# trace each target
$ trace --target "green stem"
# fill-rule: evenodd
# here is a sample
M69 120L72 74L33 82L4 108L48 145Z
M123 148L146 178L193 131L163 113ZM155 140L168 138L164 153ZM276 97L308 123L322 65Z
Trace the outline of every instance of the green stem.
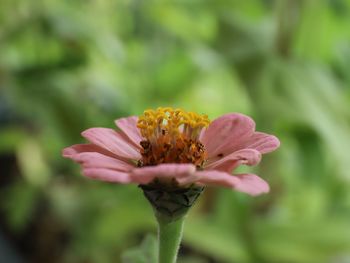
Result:
M177 220L169 222L168 220L164 220L158 217L158 241L159 239L158 263L175 263L176 261L179 248L182 236L183 230L184 221L185 215Z

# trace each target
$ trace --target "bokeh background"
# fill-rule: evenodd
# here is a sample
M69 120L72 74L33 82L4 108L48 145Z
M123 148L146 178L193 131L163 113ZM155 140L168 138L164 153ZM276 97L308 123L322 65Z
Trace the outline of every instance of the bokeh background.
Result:
M0 0L0 263L100 263L119 262L128 263L149 262L130 259L147 251L148 244L138 247L147 233L156 233L156 226L151 209L138 187L114 185L85 179L80 175L78 165L61 157L61 149L66 146L84 142L79 133L89 127L114 127L113 120L119 117L142 113L143 109L161 106L172 106L208 114L211 119L228 112L243 112L256 120L258 130L278 135L282 144L279 150L266 156L258 167L242 169L256 172L271 183L271 194L255 198L223 189L208 188L187 219L179 263L350 263L350 0L215 0L158 1L153 0Z

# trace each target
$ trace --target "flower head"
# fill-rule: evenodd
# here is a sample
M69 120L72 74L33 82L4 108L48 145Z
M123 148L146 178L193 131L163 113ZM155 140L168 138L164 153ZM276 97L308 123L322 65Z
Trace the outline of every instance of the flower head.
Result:
M68 147L63 150L63 156L74 160L82 165L82 174L90 178L122 184L133 183L149 187L154 191L158 186L175 189L200 188L206 185L213 185L227 187L253 195L258 195L269 191L269 186L263 179L253 174L241 174L231 175L232 171L240 165L255 165L260 162L262 154L273 151L279 147L279 141L275 136L255 131L255 123L250 117L237 113L226 114L210 122L207 116L172 108L159 108L155 110L146 110L143 115L139 117L134 116L115 120L119 130L104 128L91 128L81 133L88 140L89 144L79 144Z
M255 165L260 162L262 154L273 151L279 147L279 141L275 136L255 131L255 123L250 117L237 113L226 114L210 122L207 116L172 108L159 108L155 110L146 110L142 116L138 117L133 116L116 120L115 122L119 130L104 128L91 128L82 132L82 136L86 138L90 143L73 145L63 150L63 156L74 160L82 165L82 175L95 179L118 183L133 183L146 185L156 181L165 184L173 183L182 188L193 184L198 186L211 185L228 187L253 195L269 192L269 186L263 179L253 174L242 174L232 175L231 172L241 164L250 165Z
M82 174L88 177L99 180L123 184L132 183L138 184L143 190L145 195L152 205L158 218L171 221L183 216L196 200L206 185L213 185L226 187L255 196L269 191L269 186L263 179L253 174L238 174L232 175L232 171L240 165L255 165L260 162L262 154L270 152L279 147L279 141L275 136L255 131L255 123L250 117L237 113L226 114L210 122L207 116L172 108L159 108L155 110L146 110L140 118L134 116L116 120L116 124L120 130L104 128L92 128L82 132L82 136L86 138L90 143L73 145L63 150L63 156L74 160L82 165Z

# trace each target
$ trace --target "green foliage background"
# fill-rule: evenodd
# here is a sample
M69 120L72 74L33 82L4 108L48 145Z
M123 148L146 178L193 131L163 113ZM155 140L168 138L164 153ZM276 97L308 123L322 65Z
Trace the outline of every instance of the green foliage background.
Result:
M79 166L61 157L61 148L83 141L79 132L90 127L113 127L113 120L119 117L142 113L143 109L161 106L173 106L208 114L211 119L228 112L242 112L253 117L259 130L278 135L282 144L279 150L264 157L263 162L252 170L271 183L271 194L255 198L223 189L208 188L187 219L183 244L179 262L186 263L258 263L289 263L350 262L350 30L350 0L344 0L216 0L159 1L155 0L0 0L0 257L7 262L39 262L87 263L121 262L122 251L131 250L122 257L126 263L130 255L147 252L134 249L148 232L156 232L151 209L136 186L122 186L90 181L79 175ZM151 246L143 243L142 250Z

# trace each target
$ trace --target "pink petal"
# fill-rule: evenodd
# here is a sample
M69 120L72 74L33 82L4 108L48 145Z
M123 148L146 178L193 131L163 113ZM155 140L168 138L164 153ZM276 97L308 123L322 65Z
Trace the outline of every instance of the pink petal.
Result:
M255 132L254 134L247 139L241 147L244 148L250 148L255 149L262 153L267 153L271 152L275 150L280 146L280 142L277 137L265 133L259 132Z
M197 170L193 164L180 164L170 163L168 164L161 164L154 166L148 166L140 168L137 168L132 171L130 175L133 182L136 182L140 184L147 184L151 182L156 178L160 180L165 182L169 182L173 178L177 179L189 176L193 174Z
M91 128L82 132L82 136L84 137L92 143L97 145L113 153L122 158L136 160L141 159L141 155L137 148L131 144L130 144L118 133L115 130L107 128Z
M135 167L132 165L122 160L121 160L107 156L100 153L94 152L85 152L81 153L70 156L70 158L77 162L82 164L84 168L103 168L110 169L127 172L133 169Z
M114 156L115 158L115 155L108 151L96 145L92 144L77 144L64 148L62 151L62 156L68 158L70 158L75 155L84 152L96 152L113 157Z
M122 118L115 120L115 123L130 140L132 142L137 146L140 147L140 141L144 140L143 139L139 130L136 125L137 125L138 117L136 116L130 116L132 117Z
M214 170L212 169L223 171L230 172L240 165L243 164L250 166L253 166L258 164L261 160L261 153L258 151L254 149L242 149L217 160L209 164L204 168Z
M92 179L110 182L119 183L124 184L131 183L130 177L128 173L126 173L109 169L99 168L86 168L82 171L83 175Z
M203 171L196 172L197 178L197 182L201 184L216 186L220 186L232 188L238 191L246 193L250 195L254 196L269 192L269 186L266 181L265 181L256 175L252 174L231 175L227 173L213 170Z
M222 116L214 120L204 132L202 136L201 140L207 150L209 159L221 154L225 156L226 155L232 152L232 149L234 146L247 138L252 135L255 129L255 122L249 117L245 115L237 113L230 113Z
M254 174L235 174L237 175L233 175L237 177L241 180L241 184L236 187L235 189L239 191L247 193L254 196L269 192L270 188L267 182L260 177Z

